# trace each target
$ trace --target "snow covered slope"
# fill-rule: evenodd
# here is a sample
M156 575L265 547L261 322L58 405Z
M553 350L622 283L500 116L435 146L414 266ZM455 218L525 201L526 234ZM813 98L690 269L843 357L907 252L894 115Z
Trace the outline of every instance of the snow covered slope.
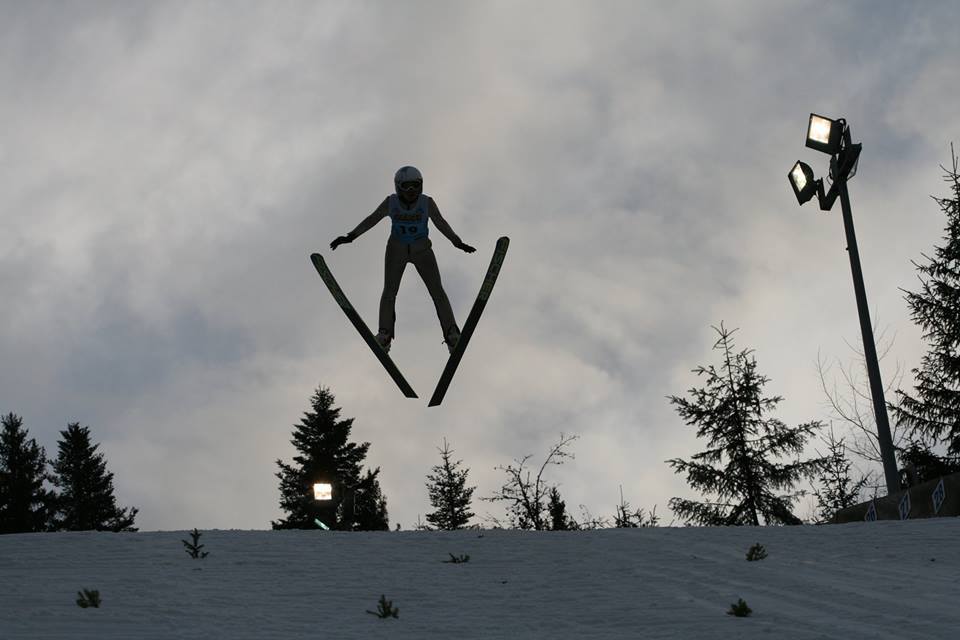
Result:
M179 638L220 639L458 638L918 638L960 638L960 518L947 519L778 528L664 528L578 532L490 531L346 533L315 531L208 531L200 538L210 557L194 560L186 554L180 539L190 539L186 532L0 535L0 640ZM74 603L81 588L100 590L102 607L83 609ZM399 618L380 619L365 612L376 609L381 593L399 609ZM753 611L751 617L735 617L725 612L741 597ZM745 553L757 541L769 552L766 559L748 563ZM450 556L470 555L467 563L449 564Z

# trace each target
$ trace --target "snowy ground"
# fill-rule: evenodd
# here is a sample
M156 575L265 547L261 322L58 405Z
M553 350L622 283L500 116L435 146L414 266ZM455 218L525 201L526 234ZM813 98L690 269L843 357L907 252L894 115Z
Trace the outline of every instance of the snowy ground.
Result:
M297 639L382 638L877 638L960 638L960 518L949 519L770 528L664 528L566 533L502 531L342 533L315 531L208 531L200 538L210 556L201 560L190 559L181 543L187 532L34 534L0 536L0 639L269 638ZM74 603L80 588L98 589L103 602L100 609L82 609ZM380 619L365 612L375 609L382 593L399 609L399 618ZM758 541L770 555L757 563L745 561L746 550ZM725 613L741 597L754 612L740 619ZM451 555L470 555L467 563L444 563Z

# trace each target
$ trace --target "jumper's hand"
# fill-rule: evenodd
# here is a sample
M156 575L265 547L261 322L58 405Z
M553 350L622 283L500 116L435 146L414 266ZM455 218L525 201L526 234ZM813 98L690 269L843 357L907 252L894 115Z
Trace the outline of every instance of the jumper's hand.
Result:
M331 250L335 250L339 245L352 242L352 238L347 235L343 235L338 237L330 244Z
M462 250L468 253L472 253L476 251L477 250L473 247L462 242L461 242L455 247Z

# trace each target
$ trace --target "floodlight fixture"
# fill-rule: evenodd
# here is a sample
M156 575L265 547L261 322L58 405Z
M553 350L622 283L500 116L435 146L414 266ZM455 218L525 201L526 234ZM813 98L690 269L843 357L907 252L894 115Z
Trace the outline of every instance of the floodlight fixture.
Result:
M801 206L816 194L822 210L829 211L836 199L840 198L847 244L847 250L851 266L866 363L882 464L889 496L896 493L900 486L876 349L854 228L847 182L856 174L862 145L852 142L852 134L844 118L832 119L811 112L807 130L806 147L831 155L829 176L832 181L829 192L825 192L823 179L815 179L811 167L800 161L796 162L787 177Z
M332 485L328 483L317 483L313 485L314 495L314 499L320 501L327 501L332 500Z
M806 142L806 146L830 155L836 155L840 150L845 121L841 119L835 120L811 113L809 121Z
M801 161L797 162L789 173L788 178L800 205L802 205L811 199L817 193L819 185L823 182L819 180L814 180L814 173L810 166Z

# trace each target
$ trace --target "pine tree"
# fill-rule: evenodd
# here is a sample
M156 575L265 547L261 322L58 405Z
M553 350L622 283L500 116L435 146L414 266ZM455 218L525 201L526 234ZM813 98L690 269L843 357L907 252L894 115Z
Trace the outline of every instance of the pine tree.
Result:
M357 444L348 441L354 418L339 420L340 408L334 406L334 396L327 387L318 387L311 399L311 409L294 428L292 443L300 454L293 458L295 465L289 465L277 460L280 471L275 475L280 481L280 508L287 513L287 517L271 523L274 529L315 529L317 519L332 529L381 528L379 524L387 525L386 501L383 497L376 479L379 469L362 477L361 463L365 460L370 443ZM334 486L333 500L319 501L314 499L312 488L316 482L327 482ZM362 518L357 519L358 505Z
M91 444L89 427L82 427L77 423L70 423L66 430L60 432L61 437L58 443L58 457L53 463L52 483L61 490L56 499L57 507L53 522L54 530L81 531L93 530L124 531L138 531L133 526L138 508L121 509L116 506L113 483L113 473L107 471L103 454L96 452L100 445Z
M427 476L428 481L427 486L430 502L435 511L425 516L427 521L436 528L442 530L455 530L464 528L475 514L470 511L470 505L475 487L467 487L466 482L469 469L460 469L461 461L451 461L452 451L444 438L443 447L440 451L442 462L432 468L433 473Z
M698 427L697 436L709 438L709 450L693 455L693 461L674 459L667 461L677 473L686 472L689 486L718 496L714 502L699 502L677 498L670 499L670 508L684 519L704 525L758 525L762 523L800 524L801 520L791 512L792 503L800 494L776 495L774 491L789 489L803 476L810 477L821 463L820 459L782 464L770 460L790 453L798 454L820 423L810 422L791 429L778 419L765 417L781 401L781 397L763 398L761 389L770 380L756 373L757 363L749 350L733 353L732 331L727 331L721 323L720 329L714 328L720 336L713 348L723 352L723 363L719 371L713 366L696 368L694 372L707 378L705 388L690 389L692 400L671 396L670 400L687 424Z
M814 495L817 499L819 523L829 522L837 511L856 505L861 501L861 494L869 481L869 477L862 477L855 482L850 476L851 461L847 458L845 444L842 438L837 440L831 427L829 437L824 441L828 448L829 455L822 457L823 462L815 475L820 487L814 487Z
M382 492L378 478L380 467L372 471L368 470L354 491L353 514L352 520L347 528L358 531L389 530L389 525L386 499ZM340 522L344 522L343 517Z
M550 518L550 529L557 531L566 531L578 529L577 524L567 513L565 501L562 498L557 486L552 486L549 492L549 500L547 508Z
M898 450L901 467L907 474L906 478L901 477L901 482L906 481L906 487L916 483L921 483L955 473L960 472L960 457L938 456L925 442L914 440Z
M22 425L22 418L11 413L0 417L0 486L0 533L16 533L39 532L48 530L54 503L54 494L43 486L48 479L46 454L34 439L27 440L28 432Z
M952 169L943 168L952 192L952 198L934 198L947 218L943 246L935 246L934 257L926 256L926 264L913 263L919 272L918 277L921 282L921 292L904 291L913 319L923 329L923 336L931 345L922 359L920 368L911 370L916 380L914 396L898 389L899 405L892 408L897 420L910 426L912 435L932 444L940 441L948 446L948 455L960 457L960 174L958 170L958 160L951 145Z

